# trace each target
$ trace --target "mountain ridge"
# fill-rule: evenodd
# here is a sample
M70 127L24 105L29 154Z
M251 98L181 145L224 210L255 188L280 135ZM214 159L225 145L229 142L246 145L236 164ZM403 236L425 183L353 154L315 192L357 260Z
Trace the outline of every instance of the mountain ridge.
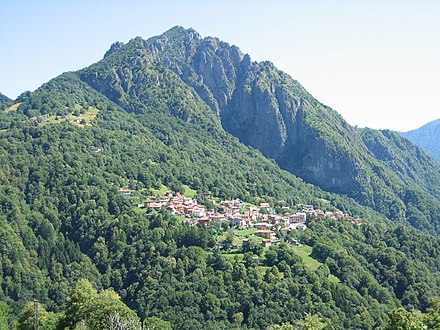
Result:
M13 101L11 99L0 92L0 107L4 108L2 109L0 109L1 110L5 109L7 106L11 105Z
M414 143L418 145L424 149L432 155L436 160L440 162L440 146L438 142L440 139L440 119L437 119L426 124L416 129L405 132L401 132L400 134Z
M0 244L2 248L0 276L0 327L5 323L3 302L13 311L8 324L33 325L34 307L39 307L41 327L87 327L91 330L101 330L107 312L134 310L129 316L149 326L153 320L180 329L267 329L304 323L308 318L330 329L373 329L388 323L387 313L398 306L425 311L432 306L431 299L440 295L440 242L435 219L439 213L439 206L429 189L436 184L435 168L430 157L419 148L392 132L353 129L333 110L319 103L299 84L268 62L254 63L249 57L215 38L201 38L193 30L174 29L149 41L136 37L126 44L117 43L110 47L103 60L76 72L66 72L44 84L34 92L23 93L16 101L14 111L0 111ZM284 232L273 227L282 242L264 248L249 237L249 246L220 250L229 239L233 246L236 229L228 223L214 223L207 227L191 226L164 209L157 211L139 207L148 198L161 198L156 192L163 188L179 193L189 188L196 192L209 192L215 199L205 206L215 210L217 200L240 198L257 206L265 202L282 212L284 206L294 211L306 205L330 211L338 210L363 219L361 225L326 217L307 220L308 230ZM325 191L282 169L254 146L274 156L294 154L300 161L316 166L315 172L325 174L324 161L335 172L322 180L336 180L353 169L343 163L359 165L351 175L363 172L362 180L370 180L365 200L372 199L367 207L351 198ZM234 137L234 121L250 124L244 136ZM268 146L263 143L271 131L277 137ZM371 209L380 201L382 214ZM427 183L429 170L433 172L432 183ZM317 269L311 268L307 261L314 260ZM396 213L392 221L383 214ZM253 103L240 112L241 104ZM300 147L301 142L311 139L310 144ZM293 247L295 241L301 241L302 247Z
M226 131L237 137L243 143L259 150L267 157L273 159L283 168L306 181L319 186L325 190L350 196L394 219L412 218L411 222L418 226L416 217L412 217L412 205L409 209L405 191L410 186L424 192L432 202L440 197L440 167L426 156L419 158L428 165L419 164L417 157L421 151L403 143L396 144L394 139L388 140L395 144L392 148L410 149L414 157L404 164L409 168L420 173L417 180L404 175L389 163L377 158L375 154L365 143L366 139L371 141L375 138L366 138L374 131L368 130L361 134L344 120L337 112L313 98L299 83L286 74L276 69L271 62L252 62L249 55L243 54L238 48L212 37L203 38L192 29L174 27L161 35L144 40L138 37L119 47L106 60L119 61L120 68L115 77L105 76L114 87L98 86L103 80L94 69L106 70L102 65L92 66L80 71L80 77L115 101L130 98L148 97L129 90L134 80L150 79L138 69L133 69L124 62L128 60L140 67L156 63L173 72L188 86L192 88L211 109ZM429 216L420 227L434 225L436 216Z

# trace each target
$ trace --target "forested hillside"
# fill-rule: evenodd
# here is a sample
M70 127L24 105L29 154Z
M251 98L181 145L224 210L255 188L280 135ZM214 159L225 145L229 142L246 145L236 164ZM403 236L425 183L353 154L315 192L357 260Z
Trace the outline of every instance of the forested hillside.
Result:
M239 138L241 142L259 150L267 157L274 160L282 168L328 191L345 194L393 219L406 219L416 227L434 232L439 232L440 207L439 202L440 166L419 148L406 142L397 144L395 139L382 139L383 147L405 155L404 163L412 174L417 170L416 178L400 171L390 162L382 159L370 148L375 134L383 133L367 130L361 135L334 110L320 103L296 81L269 62L253 62L236 47L211 37L202 38L195 30L174 27L162 35L145 40L139 37L126 44L117 43L108 51L104 60L79 72L82 79L115 102L132 111L138 111L148 104L158 104L164 101L155 97L161 95L161 72L174 72L176 83L182 91L190 87L197 93L218 117L226 131ZM171 111L178 112L182 104L172 102L167 104ZM429 210L418 206L418 200L426 200ZM190 113L180 113L181 118L192 120ZM423 214L428 218L418 220L418 215ZM372 137L366 136L371 131Z
M188 83L177 71L184 69L171 58L157 57L162 37L145 42L138 37L126 45L114 44L104 60L78 72L63 73L33 92L25 92L13 102L7 101L0 115L0 328L34 329L35 306L39 311L39 329L140 329L141 324L148 329L277 329L282 326L303 329L368 329L391 326L409 317L399 307L423 312L427 321L414 312L414 317L434 328L438 313L435 297L440 296L440 241L436 234L437 191L428 189L438 181L436 164L418 148L393 133L347 129L355 135L349 138L365 142L364 149L389 179L376 187L388 187L382 195L374 195L388 209L395 203L398 216L388 219L389 211L380 213L348 197L324 191L281 169L275 162L227 132L221 108L215 110L216 97L207 102L210 89ZM137 207L150 196L159 197L163 188L177 192L210 192L217 200L238 198L257 206L262 202L294 209L304 204L361 218L359 223L328 218L307 219L308 230L279 233L278 243L268 247L252 242L247 246L218 244L235 237L231 223L191 226L165 209L155 210ZM243 66L250 61L232 46L230 55L237 54ZM395 199L394 187L400 187L407 200ZM408 167L409 178L397 173ZM432 232L416 230L404 221ZM179 36L183 46L187 47L184 34ZM132 195L123 195L120 188L128 189ZM212 86L221 86L222 81L211 81ZM426 173L431 173L432 181L428 185ZM370 179L378 181L382 174Z
M12 100L7 97L1 93L0 94L0 110L2 110L6 109L6 107L12 104Z
M418 145L427 151L439 161L440 161L440 120L437 120L430 122L417 129L406 132L400 133L406 138Z

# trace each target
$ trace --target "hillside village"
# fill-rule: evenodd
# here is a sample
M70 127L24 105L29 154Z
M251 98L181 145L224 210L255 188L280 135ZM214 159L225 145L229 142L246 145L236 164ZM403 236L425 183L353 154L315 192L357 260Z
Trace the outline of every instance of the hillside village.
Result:
M364 219L351 217L350 215L340 211L334 212L324 211L320 209L315 209L313 205L298 205L302 212L294 212L287 206L282 207L284 215L276 214L275 210L268 202L263 202L256 206L243 202L239 199L231 200L223 200L216 202L209 193L198 193L194 198L188 197L179 192L167 191L163 195L156 198L152 198L143 203L136 205L140 208L146 208L158 211L163 208L169 210L173 215L185 217L184 223L195 226L207 227L214 223L222 224L226 223L232 228L239 230L249 230L251 234L261 238L261 244L266 247L276 243L280 241L280 233L287 233L293 230L298 230L303 231L307 230L307 220L324 218L349 221L359 225L364 223ZM120 193L127 196L131 195L135 191L125 188L121 188ZM206 209L204 202L210 202L211 205L216 205L215 209ZM248 243L244 239L243 244Z

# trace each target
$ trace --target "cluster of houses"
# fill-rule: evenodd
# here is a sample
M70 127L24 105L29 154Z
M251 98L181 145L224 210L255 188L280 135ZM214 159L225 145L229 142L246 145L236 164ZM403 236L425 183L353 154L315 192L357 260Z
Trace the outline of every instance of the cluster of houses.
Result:
M137 206L159 210L164 207L175 215L182 216L186 218L185 222L191 225L197 225L206 227L213 222L221 223L226 222L230 223L232 227L243 229L254 228L258 230L254 234L262 238L262 242L263 246L268 246L277 240L277 233L281 232L286 233L292 230L298 230L305 231L307 228L306 222L307 218L322 218L326 217L334 219L346 220L350 220L355 223L361 224L364 219L352 219L349 215L342 212L325 212L319 209L314 209L313 205L304 205L301 212L297 212L293 214L279 215L274 213L269 203L262 203L257 207L244 203L239 200L226 200L219 203L217 210L206 210L205 206L198 203L198 201L209 200L213 202L209 193L200 193L194 199L177 192L168 191L162 197L151 200ZM127 189L120 189L121 194L129 194L132 192Z

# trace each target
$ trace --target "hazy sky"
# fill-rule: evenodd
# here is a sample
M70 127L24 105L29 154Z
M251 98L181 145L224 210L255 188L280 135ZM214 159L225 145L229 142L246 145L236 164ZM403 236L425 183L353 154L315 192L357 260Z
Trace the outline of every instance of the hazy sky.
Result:
M2 0L0 15L0 91L13 99L26 90L36 90L41 84L66 71L77 70L99 60L114 41L126 42L137 35L146 38L162 33L175 25L194 28L203 36L214 36L239 47L255 61L268 60L300 82L317 99L341 113L350 124L375 128L386 128L403 131L419 127L429 121L440 118L440 111L437 99L440 87L440 0L398 1L385 0L377 1L336 0L272 1L208 0L141 1L43 0Z

